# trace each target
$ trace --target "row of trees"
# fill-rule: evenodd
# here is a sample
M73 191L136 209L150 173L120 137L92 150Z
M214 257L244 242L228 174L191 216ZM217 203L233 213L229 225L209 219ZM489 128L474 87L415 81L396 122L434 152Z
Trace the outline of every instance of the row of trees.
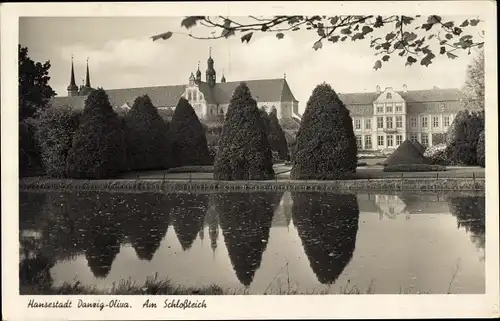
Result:
M36 121L35 141L39 142L42 162L47 175L54 177L89 178L99 178L112 177L121 172L129 170L142 170L165 169L175 166L211 164L211 161L203 128L192 107L185 99L180 99L170 123L164 121L147 95L137 97L130 111L123 115L119 115L114 111L104 90L100 88L90 93L85 102L85 106L82 112L76 111L68 107L58 108L49 108L40 113Z

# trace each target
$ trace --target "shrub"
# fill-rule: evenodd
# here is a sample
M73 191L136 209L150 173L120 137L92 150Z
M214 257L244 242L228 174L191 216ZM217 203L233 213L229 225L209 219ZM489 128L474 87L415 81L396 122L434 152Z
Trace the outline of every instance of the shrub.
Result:
M438 165L451 165L451 163L448 158L446 150L447 146L443 143L442 144L434 145L430 147L425 151L424 156L429 160L431 164Z
M275 175L272 165L272 159L271 148L265 130L265 126L257 106L256 101L252 98L251 93L248 87L245 83L241 83L235 90L230 101L225 121L219 143L219 151L216 158L214 166L214 178L217 180L260 180L273 179Z
M40 148L37 142L35 134L35 127L31 121L30 123L31 118L27 118L24 120L19 122L19 153L18 157L19 171L19 176L22 177L30 176L43 171L41 165L41 153Z
M485 166L485 134L484 130L483 130L480 135L477 144L477 164L482 167L484 168Z
M168 126L159 114L156 107L152 103L148 95L136 97L133 105L125 119L126 137L130 169L137 170L162 169L168 168L171 162L171 143L169 137L169 133Z
M275 108L267 117L269 121L269 126L268 139L272 150L277 152L281 160L290 160L288 146L284 131L280 125Z
M445 144L446 142L446 136L448 136L444 133L433 133L432 136L432 144L435 145Z
M36 138L40 145L43 165L48 176L58 178L62 178L67 176L66 169L67 156L72 144L73 137L79 125L81 112L66 106L56 108L52 107L46 109L40 113L36 133Z
M450 142L447 149L447 156L452 163L460 165L477 165L477 153L476 149L480 134L484 129L484 112L477 112L469 113L463 113L456 117L452 125L454 127L453 138Z
M210 158L205 131L193 108L185 98L180 98L170 124L170 129L172 140L172 144L173 162L175 166L204 165L210 164Z
M384 167L383 171L386 172L419 172L440 171L445 171L446 167L441 165L419 164L399 164L397 165L389 165Z
M336 179L355 172L357 163L357 147L351 118L348 110L332 88L328 84L324 83L315 88L307 103L305 112L302 119L300 128L297 134L297 147L294 157L294 165L290 177L294 179L316 179L327 180Z
M80 123L73 137L72 146L68 152L67 163L67 176L75 178L102 178L111 177L122 171L126 170L128 166L124 132L122 128L122 124L116 113L113 110L106 93L101 87L91 92L86 100L84 109Z
M407 139L395 150L385 162L385 164L389 165L410 164L428 164L429 160L423 156L423 155L418 149L413 142Z

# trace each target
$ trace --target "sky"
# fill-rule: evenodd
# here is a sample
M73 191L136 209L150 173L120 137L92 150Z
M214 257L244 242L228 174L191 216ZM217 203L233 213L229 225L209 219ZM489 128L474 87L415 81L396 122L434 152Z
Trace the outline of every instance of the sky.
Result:
M76 81L79 86L84 79L86 59L89 59L92 86L106 89L186 84L191 72L195 72L199 60L203 79L210 46L219 82L223 72L228 82L255 79L281 78L285 76L299 104L299 108L302 113L314 86L326 81L339 93L375 91L377 84L382 88L390 87L400 91L405 83L409 89L460 88L465 80L466 68L473 56L462 53L454 60L438 56L428 68L417 63L412 66L405 66L405 60L395 55L377 71L373 69L374 63L378 58L369 46L369 40L343 43L325 43L322 49L315 51L312 47L318 36L309 31L288 32L283 39L277 39L274 33L254 33L250 43L241 43L239 34L228 39L210 40L190 39L185 28L180 26L183 17L22 17L19 21L19 40L21 45L28 47L30 57L36 61L51 60L50 84L59 96L66 96L70 77L70 57L74 55ZM168 31L175 32L171 39L152 42L150 36ZM192 30L193 35L208 36L210 31L197 27ZM244 17L232 17L239 20ZM457 21L463 18L455 17Z

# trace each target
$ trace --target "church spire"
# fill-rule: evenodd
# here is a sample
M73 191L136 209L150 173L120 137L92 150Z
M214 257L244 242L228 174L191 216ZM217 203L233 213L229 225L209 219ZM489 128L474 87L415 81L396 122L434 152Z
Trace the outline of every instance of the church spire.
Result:
M209 47L209 57L207 61L206 80L206 81L212 88L215 84L216 82L216 73L214 67L214 61L211 56L211 47Z
M225 83L226 81L226 79L224 73L224 69L223 69L221 81L221 83Z
M71 59L71 66L70 83L68 87L67 86L68 96L74 96L78 95L78 88L76 84L74 71L73 56L72 54Z
M90 88L91 88L90 80L89 65L88 63L89 59L87 56L86 76L85 87Z
M198 65L196 73L196 82L199 83L201 82L201 76L200 65L200 61L198 61Z

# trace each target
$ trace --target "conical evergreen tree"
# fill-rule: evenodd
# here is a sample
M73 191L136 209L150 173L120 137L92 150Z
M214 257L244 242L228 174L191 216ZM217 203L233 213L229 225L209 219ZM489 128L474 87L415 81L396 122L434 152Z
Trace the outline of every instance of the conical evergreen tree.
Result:
M205 131L193 108L185 98L180 98L170 123L170 129L172 141L172 150L175 166L207 165L211 163L211 158L209 153Z
M168 126L159 114L157 109L152 103L149 96L145 95L136 98L132 107L126 117L126 134L130 168L135 170L158 169L169 168L171 154L170 149L171 145L169 137L169 131Z
M67 160L67 173L69 177L78 178L100 178L111 177L120 172L128 169L127 156L124 132L117 114L113 110L108 97L104 89L100 88L90 93L85 102L85 105L80 124L74 135L71 149L69 150Z
M357 164L357 147L351 118L348 110L330 85L324 83L317 86L308 100L297 136L297 148L294 158L294 165L291 172L291 179L309 179L330 180L340 178L355 172Z
M214 178L217 180L260 180L273 179L275 175L272 165L272 155L270 145L267 136L264 122L248 87L245 83L241 83L235 90L231 99L219 143L218 153L214 165Z
M277 115L276 109L273 109L268 116L269 122L269 126L268 139L272 150L278 152L279 156L281 160L288 160L290 159L289 155L288 146L286 139L285 134L278 120Z

